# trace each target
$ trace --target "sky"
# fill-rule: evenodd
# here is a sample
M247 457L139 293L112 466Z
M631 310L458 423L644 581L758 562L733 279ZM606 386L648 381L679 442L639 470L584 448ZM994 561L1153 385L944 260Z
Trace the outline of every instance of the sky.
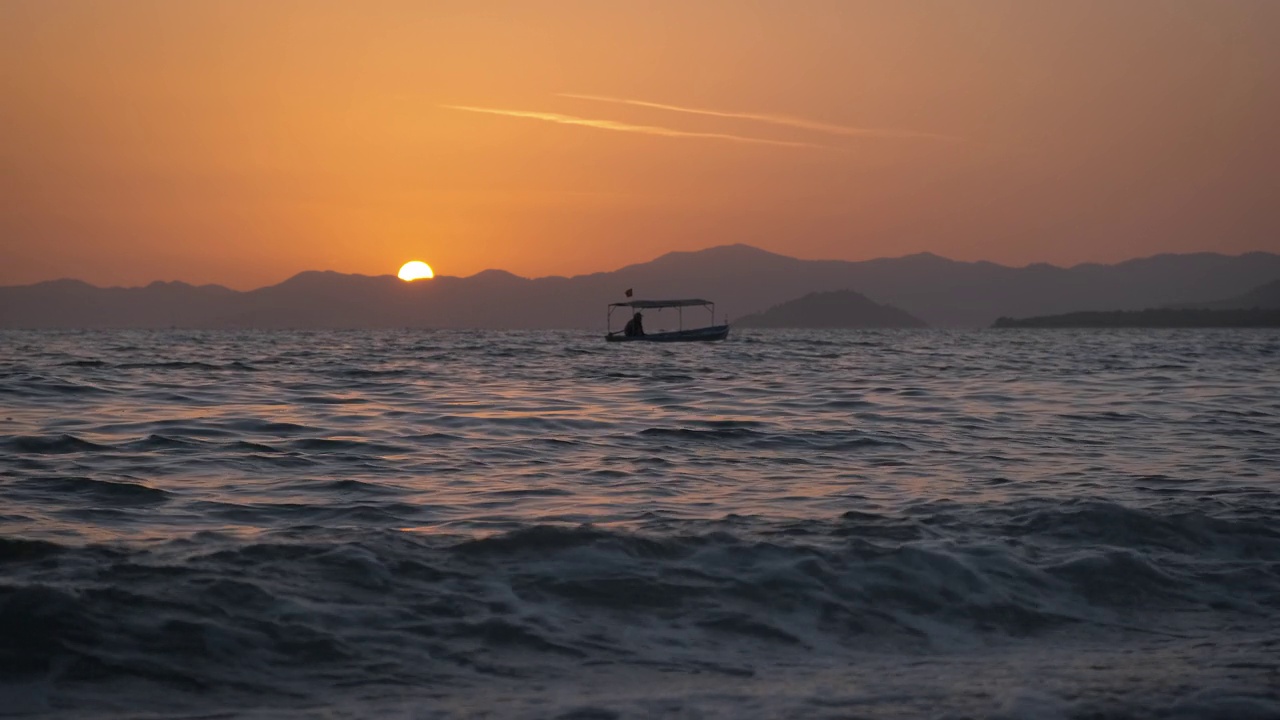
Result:
M322 0L2 0L0 15L0 286L74 276L99 285L142 285L158 279L257 288L309 269L388 275L409 259L425 260L441 275L465 276L493 267L532 277L607 271L669 252L741 242L796 257L858 260L923 252L1003 264L1113 262L1165 252L1280 250L1280 3L1273 0L937 0L656 0L640 3L603 0L368 0L345 2Z

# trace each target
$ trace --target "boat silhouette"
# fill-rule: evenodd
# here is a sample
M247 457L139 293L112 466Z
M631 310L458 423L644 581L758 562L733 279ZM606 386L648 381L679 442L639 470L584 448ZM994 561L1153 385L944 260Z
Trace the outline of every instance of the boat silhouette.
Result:
M729 323L715 325L715 306L713 302L702 299L675 299L671 300L631 300L624 302L612 303L608 306L606 340L610 342L628 342L632 341L661 342L717 341L726 339L729 332ZM650 309L660 311L671 308L676 309L678 314L678 329L651 333L643 331L641 310ZM706 326L685 329L683 323L683 309L687 307L705 307L710 314L711 324ZM636 311L623 330L615 331L612 327L612 316L615 310L626 307Z

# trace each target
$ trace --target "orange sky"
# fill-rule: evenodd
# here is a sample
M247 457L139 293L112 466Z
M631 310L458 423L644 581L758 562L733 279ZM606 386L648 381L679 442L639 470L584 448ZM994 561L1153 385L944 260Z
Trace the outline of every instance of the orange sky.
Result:
M674 250L741 242L799 257L861 259L919 252L1007 263L1109 261L1165 252L1280 250L1280 1L1256 0L857 2L853 0L463 1L187 0L3 0L0 17L0 285L76 276L98 284L143 284L159 278L257 288L310 268L382 275L415 257L452 276L498 267L528 276L609 270Z

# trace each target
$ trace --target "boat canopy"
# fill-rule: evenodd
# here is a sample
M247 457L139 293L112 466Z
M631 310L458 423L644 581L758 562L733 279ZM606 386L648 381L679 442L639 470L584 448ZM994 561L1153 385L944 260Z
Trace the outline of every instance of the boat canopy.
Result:
M673 300L638 300L616 303L612 303L609 307L630 307L640 309L662 308L675 307L679 308L691 306L700 306L713 305L714 303L701 299L675 299Z

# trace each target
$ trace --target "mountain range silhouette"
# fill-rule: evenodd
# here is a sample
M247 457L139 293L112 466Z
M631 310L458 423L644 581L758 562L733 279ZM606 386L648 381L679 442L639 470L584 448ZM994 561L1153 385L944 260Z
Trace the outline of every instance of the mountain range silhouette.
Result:
M1064 268L1043 264L1015 268L988 262L959 262L928 253L866 261L800 260L739 244L691 252L675 252L618 270L571 277L524 278L499 270L406 283L394 277L306 271L276 285L242 292L215 285L194 286L179 282L157 282L138 288L99 288L77 280L58 280L23 286L0 287L0 328L372 328L405 327L517 329L528 328L574 328L604 330L606 303L622 300L625 289L634 288L636 298L703 297L717 302L717 316L727 312L730 321L820 291L852 290L880 304L892 305L934 327L988 327L997 317L1043 315L1090 310L1132 310L1175 305L1216 304L1280 278L1280 255L1261 252L1232 256L1210 253L1160 255L1111 265L1085 264Z
M734 325L740 328L889 329L894 328L925 328L927 324L896 307L876 303L863 295L851 290L839 290L811 293L795 300L777 305L763 312L742 317Z

